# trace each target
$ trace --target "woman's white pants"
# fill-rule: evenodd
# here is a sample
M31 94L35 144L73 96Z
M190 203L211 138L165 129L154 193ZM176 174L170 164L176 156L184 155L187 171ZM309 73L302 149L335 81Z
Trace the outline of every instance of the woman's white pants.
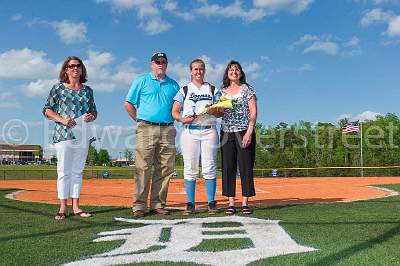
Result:
M180 142L184 164L184 180L195 180L199 172L199 162L201 158L202 174L205 179L212 179L216 178L217 170L217 162L218 134L214 126L210 129L194 129L184 128L181 137Z
M80 143L74 140L66 140L54 144L56 150L57 156L57 170L58 176L57 183L58 199L79 198L80 195L82 184L83 171L85 166L86 161L88 152L88 143Z

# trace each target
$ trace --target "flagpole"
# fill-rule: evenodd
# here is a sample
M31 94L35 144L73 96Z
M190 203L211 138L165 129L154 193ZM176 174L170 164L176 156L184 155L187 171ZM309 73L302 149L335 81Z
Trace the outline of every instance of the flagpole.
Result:
M361 172L361 177L365 176L364 175L363 166L363 137L362 122L360 122L361 139L360 144L360 156Z

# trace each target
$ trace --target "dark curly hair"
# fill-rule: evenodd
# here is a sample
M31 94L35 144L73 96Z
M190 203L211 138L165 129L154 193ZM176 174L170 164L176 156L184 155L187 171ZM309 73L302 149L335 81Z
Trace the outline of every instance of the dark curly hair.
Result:
M59 81L65 83L70 83L66 70L68 65L71 60L77 60L82 66L82 72L80 78L80 83L82 84L86 82L87 80L87 73L86 68L81 59L75 56L68 56L64 61L61 68L59 75Z
M242 67L238 61L231 60L228 64L225 70L223 78L223 88L225 88L229 86L230 85L230 81L228 77L228 72L230 68L234 65L236 65L239 69L241 73L240 83L248 85L246 81L246 76L242 68Z

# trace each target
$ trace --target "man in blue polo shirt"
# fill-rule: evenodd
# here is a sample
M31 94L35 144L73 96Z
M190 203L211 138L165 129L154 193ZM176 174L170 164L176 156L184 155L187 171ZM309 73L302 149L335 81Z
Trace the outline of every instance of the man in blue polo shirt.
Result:
M147 208L148 195L150 188L150 212L164 215L169 212L165 209L169 180L173 173L176 152L175 145L175 141L176 131L173 125L174 120L171 114L173 99L179 89L177 82L166 75L168 62L166 54L161 52L156 52L151 58L151 72L141 76L134 81L126 97L124 106L130 117L137 123L136 138L135 163L136 173L135 200L133 208L133 215L138 218L143 217Z

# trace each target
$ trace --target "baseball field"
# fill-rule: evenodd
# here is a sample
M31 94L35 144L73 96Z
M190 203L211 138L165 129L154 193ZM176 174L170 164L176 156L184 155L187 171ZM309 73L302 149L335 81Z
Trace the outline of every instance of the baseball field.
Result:
M55 180L0 180L0 203L1 225L0 229L1 265L111 265L115 264L162 265L363 265L394 265L400 263L400 195L400 177L368 177L308 178L256 178L257 195L252 202L254 213L250 216L241 215L239 208L237 215L227 217L224 212L227 203L217 190L219 212L214 216L209 216L205 209L205 194L202 180L198 180L196 199L199 203L195 214L186 218L181 215L181 210L184 206L185 198L182 179L171 179L168 202L171 212L168 216L146 215L144 219L133 219L130 208L134 181L129 179L114 179L110 180L96 179L84 180L81 200L85 209L95 215L87 219L71 216L62 221L54 221L53 216L58 211Z

